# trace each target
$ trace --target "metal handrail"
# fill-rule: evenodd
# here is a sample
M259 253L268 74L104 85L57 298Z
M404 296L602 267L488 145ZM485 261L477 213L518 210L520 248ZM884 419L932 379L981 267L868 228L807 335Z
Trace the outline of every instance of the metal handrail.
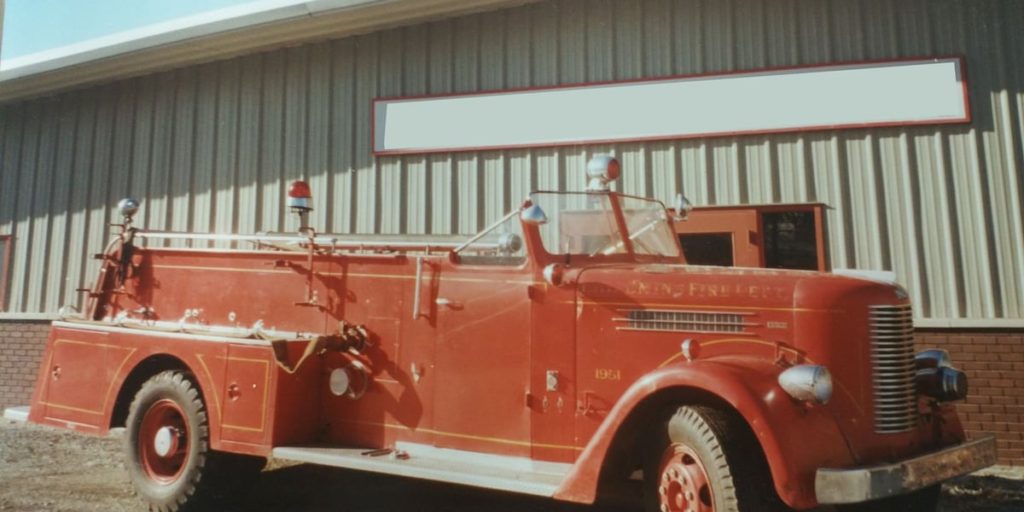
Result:
M361 240L342 239L331 236L314 236L267 234L244 235L209 233L191 233L164 231L140 231L135 233L135 237L151 239L207 241L274 243L308 244L312 242L315 246L337 250L387 251L396 252L421 252L450 251L466 244L463 243L440 241L436 242L422 241L382 241L369 239ZM500 247L496 243L476 244L479 249L496 250Z
M311 237L299 235L275 235L265 234L245 235L210 233L191 233L164 231L140 231L136 233L135 237L154 239L189 240L218 241L243 241L264 242L309 243ZM322 245L333 245L338 239L331 237L320 237L312 237L313 244Z

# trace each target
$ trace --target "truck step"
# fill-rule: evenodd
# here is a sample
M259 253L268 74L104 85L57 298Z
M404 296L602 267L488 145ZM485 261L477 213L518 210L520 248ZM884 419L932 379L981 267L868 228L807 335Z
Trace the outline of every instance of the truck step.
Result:
M30 411L30 406L17 406L6 408L3 412L3 418L15 422L27 422Z
M394 449L376 450L364 448L349 448L314 446L279 447L273 449L272 456L279 459L414 478L548 497L552 496L571 468L570 464L540 462L522 458L482 454L415 444L397 443Z

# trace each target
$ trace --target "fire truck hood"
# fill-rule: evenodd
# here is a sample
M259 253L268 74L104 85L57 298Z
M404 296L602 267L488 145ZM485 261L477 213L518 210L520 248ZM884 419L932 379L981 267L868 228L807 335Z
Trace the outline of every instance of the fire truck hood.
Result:
M776 310L830 309L855 303L893 304L905 302L907 292L897 285L879 280L848 274L843 275L809 271L752 268L654 264L635 265L607 265L588 267L582 270L577 280L580 299L602 301L615 300L642 306L677 306L694 305L704 307L718 305L725 307Z

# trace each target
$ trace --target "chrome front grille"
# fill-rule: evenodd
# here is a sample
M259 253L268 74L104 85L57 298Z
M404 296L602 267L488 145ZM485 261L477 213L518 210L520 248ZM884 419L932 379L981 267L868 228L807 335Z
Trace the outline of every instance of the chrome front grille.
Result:
M668 310L638 309L619 310L626 316L614 318L615 321L624 324L617 328L623 330L713 333L749 334L745 329L753 324L744 320L749 314L739 313Z
M870 325L873 372L873 394L875 418L875 431L880 434L889 434L909 431L915 427L917 418L917 400L915 390L914 338L913 313L910 305L879 305L870 307Z

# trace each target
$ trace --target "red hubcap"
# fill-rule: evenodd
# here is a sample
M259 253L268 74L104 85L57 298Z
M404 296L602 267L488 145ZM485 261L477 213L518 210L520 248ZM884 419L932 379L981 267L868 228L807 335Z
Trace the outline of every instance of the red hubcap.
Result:
M138 445L143 470L150 479L163 484L168 484L174 481L182 474L188 458L190 439L185 413L173 400L163 399L153 404L146 412L141 423L138 439Z
M672 444L665 450L659 470L658 491L660 508L661 512L714 512L714 506L708 477L704 467L691 448L680 444Z

